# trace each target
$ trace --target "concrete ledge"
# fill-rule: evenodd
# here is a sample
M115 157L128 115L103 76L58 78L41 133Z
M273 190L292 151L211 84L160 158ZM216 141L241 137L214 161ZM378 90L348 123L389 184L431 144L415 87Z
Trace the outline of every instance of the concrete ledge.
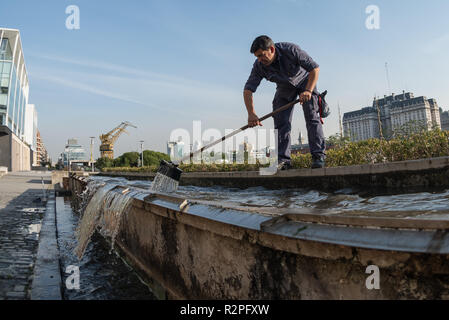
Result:
M31 292L31 300L62 300L61 287L62 282L61 278L59 260L59 250L57 245L56 222L55 217L56 211L56 205L54 193L51 193L48 200L45 215L39 237L39 246L34 271L34 275Z
M336 190L344 188L358 188L362 190L379 189L383 191L409 188L424 189L435 188L449 188L449 157L434 158L377 164L372 164L316 169L297 169L285 171L280 171L271 176L260 175L258 171L216 172L199 172L183 173L179 184L184 185L211 186L216 185L243 188L261 186L268 188L313 188L319 190ZM150 180L154 178L155 173L106 172L102 176L124 177L128 179L145 179Z
M102 172L97 175L101 176L120 177L124 177L130 179L148 180L152 180L155 177L156 173L146 172Z
M246 212L236 207L224 207L218 203L190 200L187 206L183 205L186 199L169 195L153 193L142 200L135 198L130 209L123 218L116 241L133 266L147 274L148 278L164 288L162 295L170 299L448 299L449 288L446 284L449 273L449 232L447 220L427 222L419 219L338 217L328 216L323 219L318 214L303 212L292 212L275 218L254 212ZM371 264L380 268L380 290L370 290L366 287L367 269ZM70 183L76 195L85 185L85 180L73 176ZM118 186L110 191L120 193L127 187Z

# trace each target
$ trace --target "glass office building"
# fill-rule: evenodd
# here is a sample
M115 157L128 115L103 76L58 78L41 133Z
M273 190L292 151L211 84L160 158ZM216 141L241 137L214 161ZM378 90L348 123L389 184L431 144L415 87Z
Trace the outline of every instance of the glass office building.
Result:
M25 114L28 102L28 97L29 89L28 78L25 66L19 32L18 30L4 29L0 29L0 91L0 125L6 126L18 137L22 140L25 133Z
M23 171L30 170L33 163L33 152L36 150L35 139L37 128L37 114L36 109L28 104L29 90L29 82L27 73L19 30L0 28L0 167L7 167L9 171Z
M86 152L84 148L80 145L76 139L69 139L67 144L62 155L62 159L64 166L68 166L69 161L70 159L70 163L87 163L89 162L87 153Z

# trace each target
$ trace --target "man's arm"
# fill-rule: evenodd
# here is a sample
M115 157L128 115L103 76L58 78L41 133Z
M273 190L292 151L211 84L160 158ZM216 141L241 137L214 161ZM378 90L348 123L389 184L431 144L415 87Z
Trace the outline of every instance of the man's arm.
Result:
M304 92L301 93L299 98L301 104L310 100L311 99L313 90L314 90L318 80L320 68L318 67L309 72L308 81Z
M244 100L245 104L248 114L248 126L253 127L258 125L262 126L255 112L253 98L253 92L249 90L245 89L243 94L244 96Z
M253 127L258 125L262 126L255 112L253 98L253 92L255 92L261 81L263 77L259 72L257 68L257 60L253 66L251 73L245 85L243 94L244 98L244 102L248 113L248 126Z
M294 44L292 44L291 51L293 55L298 61L301 66L302 67L308 72L310 73L314 69L318 68L319 66L309 55L306 51L302 50L298 45Z
M317 83L319 75L319 70L320 72L319 66L308 54L297 45L293 44L292 47L292 52L293 56L297 59L302 67L309 73L308 77L308 81L306 85L305 91L300 94L299 98L301 104L302 104L308 101L312 98L312 93Z
M317 83L319 75L319 72L320 70L318 66L317 68L313 69L309 74L308 82L305 89L307 90L305 91L313 92Z

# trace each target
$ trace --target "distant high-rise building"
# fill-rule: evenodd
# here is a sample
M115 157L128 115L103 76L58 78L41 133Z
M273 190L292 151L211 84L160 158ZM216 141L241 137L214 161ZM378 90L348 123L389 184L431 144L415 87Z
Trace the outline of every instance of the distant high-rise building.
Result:
M170 157L170 159L174 160L178 160L182 158L184 154L184 142L180 140L178 141L171 141L167 142L167 153Z
M25 115L25 142L30 146L32 157L32 166L40 166L38 161L37 144L38 133L37 124L38 118L36 109L34 104L28 104ZM39 135L40 138L40 132Z
M440 117L441 127L442 130L449 131L449 111L443 111L442 108L439 108Z
M400 129L405 125L413 121L418 124L425 127L429 130L434 126L441 126L439 109L435 99L428 99L424 96L414 97L412 93L403 93L399 95L392 94L381 99L374 99L372 106L367 107L354 111L345 113L343 119L344 135L350 137L352 141L359 141L371 138L380 138L380 126L382 129L383 136L388 138L395 132Z
M62 161L64 165L64 166L68 166L69 162L69 160L71 164L75 163L79 163L88 164L89 162L89 157L84 148L79 144L77 140L72 138L73 139L69 139L67 145L66 145L63 153L62 154Z
M19 171L30 170L33 162L33 158L32 153L37 149L35 137L37 133L37 115L35 107L28 104L29 90L29 84L27 71L24 58L19 30L0 28L0 166L5 166L11 171ZM36 126L34 121L36 117Z
M35 161L36 163L32 165L34 166L41 166L50 161L49 156L42 139L39 130L37 130L36 139L36 150L35 155L36 153L35 159L36 157Z

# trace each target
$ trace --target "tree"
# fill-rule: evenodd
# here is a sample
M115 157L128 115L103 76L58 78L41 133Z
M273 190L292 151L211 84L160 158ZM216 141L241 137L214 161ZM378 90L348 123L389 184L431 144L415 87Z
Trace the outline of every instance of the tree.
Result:
M393 137L396 138L404 138L409 137L415 133L424 132L428 131L428 127L426 122L423 120L410 120L404 124L399 127L396 127L393 132Z
M51 160L42 160L40 163L40 165L43 167L47 167L47 165L50 169L52 165Z
M104 158L100 158L97 160L96 167L100 169L107 167L137 167L141 158L141 154L137 152L127 152L114 159ZM166 154L150 150L144 150L143 153L144 162L144 166L159 165L161 160L165 160L170 161L170 157Z
M115 160L111 159L104 157L103 157L96 160L95 167L101 170L104 168L109 167L113 167L114 165L114 161Z
M158 166L159 165L161 160L163 160L170 161L170 157L166 154L150 150L144 150L143 152L143 156L144 166L150 166L154 165Z
M327 147L341 147L350 142L350 138L348 137L342 137L338 134L333 135L329 136L326 142Z
M127 152L123 154L117 159L119 159L118 164L121 167L137 167L138 163L138 158L139 160L140 154L137 152Z

